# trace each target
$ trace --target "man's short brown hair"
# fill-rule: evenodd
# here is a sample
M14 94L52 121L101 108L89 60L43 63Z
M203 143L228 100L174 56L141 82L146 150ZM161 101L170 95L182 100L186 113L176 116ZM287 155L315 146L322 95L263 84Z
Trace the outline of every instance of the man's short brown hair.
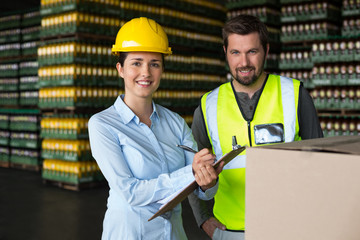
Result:
M246 35L251 33L256 32L259 34L260 40L263 47L265 54L267 50L268 38L268 31L266 26L262 21L261 23L260 19L254 16L250 15L244 15L246 14L242 15L239 15L227 21L222 30L223 41L224 47L225 45L225 50L227 50L228 44L228 35L233 34Z

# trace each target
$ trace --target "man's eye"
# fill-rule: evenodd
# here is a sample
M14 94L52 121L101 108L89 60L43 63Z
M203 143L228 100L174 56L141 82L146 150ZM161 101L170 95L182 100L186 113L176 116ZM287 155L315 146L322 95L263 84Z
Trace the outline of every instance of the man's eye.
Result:
M135 62L131 65L138 66L142 65L139 63L141 62Z

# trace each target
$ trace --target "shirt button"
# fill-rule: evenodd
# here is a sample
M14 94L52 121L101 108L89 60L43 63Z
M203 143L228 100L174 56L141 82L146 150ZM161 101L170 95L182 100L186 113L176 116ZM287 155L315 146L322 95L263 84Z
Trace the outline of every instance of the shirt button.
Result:
M248 107L251 109L249 110L253 110L253 106Z

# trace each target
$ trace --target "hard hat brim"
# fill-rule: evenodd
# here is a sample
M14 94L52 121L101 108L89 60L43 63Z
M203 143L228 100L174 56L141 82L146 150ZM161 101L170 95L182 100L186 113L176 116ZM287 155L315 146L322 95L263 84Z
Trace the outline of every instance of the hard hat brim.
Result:
M167 55L171 55L172 53L171 49L169 46L166 52L162 49L157 49L153 47L151 47L147 48L143 46L139 47L132 47L120 48L113 45L113 46L112 50L111 50L113 54L117 55L121 53L122 52L151 52L162 53Z

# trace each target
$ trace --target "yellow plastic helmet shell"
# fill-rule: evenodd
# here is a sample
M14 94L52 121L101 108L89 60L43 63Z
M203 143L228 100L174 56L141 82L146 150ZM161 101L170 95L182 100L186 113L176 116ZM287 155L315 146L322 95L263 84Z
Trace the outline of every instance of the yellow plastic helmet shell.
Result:
M118 33L116 38L115 43L112 48L112 53L117 55L121 52L155 52L162 53L168 55L172 54L171 48L169 46L167 35L161 26L153 20L145 17L141 17L139 18L135 18L124 24L120 29Z

